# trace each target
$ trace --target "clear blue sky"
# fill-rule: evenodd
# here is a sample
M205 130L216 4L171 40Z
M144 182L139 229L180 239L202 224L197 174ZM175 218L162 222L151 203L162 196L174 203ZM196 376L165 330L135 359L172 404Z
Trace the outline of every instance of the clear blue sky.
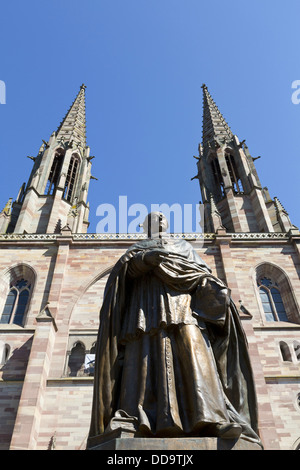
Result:
M127 195L129 204L140 203L196 204L200 199L198 180L189 181L196 173L196 153L202 130L202 82L206 84L233 132L246 141L253 156L263 156L255 162L262 184L268 187L272 197L277 196L289 213L293 223L300 227L299 202L300 147L300 106L292 103L292 81L300 80L299 41L300 0L279 1L275 0L207 0L16 0L1 3L1 40L0 79L6 83L6 105L0 105L0 152L1 158L0 205L2 209L10 196L15 198L22 183L28 179L33 164L26 155L36 155L43 139L47 140L58 126L82 84L86 83L87 115L87 140L93 156L93 175L99 179L91 182L89 197L91 208L91 233L96 231L96 207L103 203L117 204L119 195Z

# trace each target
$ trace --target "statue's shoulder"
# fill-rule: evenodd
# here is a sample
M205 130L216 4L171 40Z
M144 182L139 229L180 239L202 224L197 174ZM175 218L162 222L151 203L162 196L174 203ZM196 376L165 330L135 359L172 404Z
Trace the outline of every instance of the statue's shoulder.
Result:
M191 244L185 240L183 239L170 239L168 242L168 244L174 248L177 252L188 257L194 250Z
M154 244L153 240L149 239L144 239L146 240L141 240L132 245L129 249L128 247L127 253L135 252L136 251L148 249L153 247L154 245Z

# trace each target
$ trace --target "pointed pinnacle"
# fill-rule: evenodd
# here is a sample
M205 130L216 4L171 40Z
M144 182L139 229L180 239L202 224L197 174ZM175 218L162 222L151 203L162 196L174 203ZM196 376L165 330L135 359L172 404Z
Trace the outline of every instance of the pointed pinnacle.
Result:
M286 209L285 209L280 201L277 197L274 197L275 206L277 210L277 211L281 212L279 211L285 211L283 212L287 213Z
M64 118L57 129L56 136L64 137L66 141L73 141L80 144L84 147L86 146L86 126L85 103L85 92L86 86L82 84L78 93L76 97Z
M201 88L203 89L203 144L205 144L216 138L220 137L227 138L233 138L233 134L231 130L210 94L205 84L203 84Z
M215 212L216 213L219 215L219 212L216 205L214 198L212 192L210 195L211 214Z
M9 198L9 199L4 208L0 213L1 214L5 214L7 216L11 215L12 207L12 202L13 198Z

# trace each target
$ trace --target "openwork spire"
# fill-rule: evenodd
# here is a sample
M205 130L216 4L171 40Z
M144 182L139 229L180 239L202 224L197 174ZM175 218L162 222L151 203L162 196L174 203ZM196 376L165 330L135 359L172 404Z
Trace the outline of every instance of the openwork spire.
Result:
M58 138L62 138L66 141L73 142L80 145L84 148L86 145L86 126L85 103L85 90L86 86L82 84L79 92L74 101L60 125L57 130L56 134Z
M234 136L232 132L211 96L205 84L202 85L203 93L203 145L216 139L220 141L230 139Z

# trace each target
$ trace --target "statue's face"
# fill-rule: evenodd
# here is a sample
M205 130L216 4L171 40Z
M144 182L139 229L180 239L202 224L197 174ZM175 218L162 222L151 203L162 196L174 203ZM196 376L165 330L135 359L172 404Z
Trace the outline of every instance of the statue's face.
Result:
M166 218L162 213L153 212L149 214L148 215L143 223L144 231L150 235L157 234L160 232L164 232L167 230L168 226L168 222Z

